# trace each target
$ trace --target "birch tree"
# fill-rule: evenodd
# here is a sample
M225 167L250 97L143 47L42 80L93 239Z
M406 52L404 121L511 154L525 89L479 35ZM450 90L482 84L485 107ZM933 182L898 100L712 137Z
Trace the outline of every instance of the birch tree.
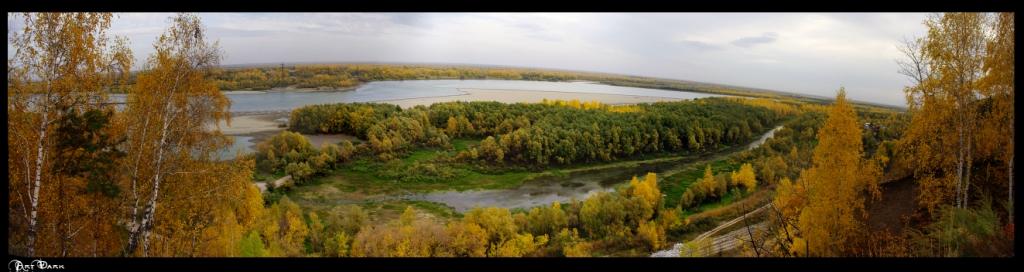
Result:
M914 176L921 188L919 203L932 212L944 204L962 209L969 205L972 188L992 183L990 179L979 178L981 173L991 173L994 168L975 163L989 161L1005 162L1007 186L1012 191L1013 127L1013 14L947 13L933 15L925 21L928 31L927 36L904 45L905 60L901 60L901 74L909 76L915 84L905 89L908 99L908 111L912 116L911 123L900 145L917 164L914 168Z
M203 26L196 15L181 14L171 18L171 24L154 43L155 52L148 58L143 72L139 74L135 85L128 95L128 104L124 115L128 128L127 161L125 165L128 175L125 186L129 192L125 194L128 208L128 237L123 254L148 256L149 243L164 188L185 185L176 183L205 168L195 166L195 161L208 161L215 150L227 144L227 139L217 130L211 131L205 128L208 123L216 123L228 117L228 100L208 77L210 70L219 64L221 56L217 43L207 42ZM224 188L204 187L197 190L216 190Z
M999 13L993 22L992 28L993 36L987 45L983 68L985 76L981 79L980 88L984 97L990 97L991 105L982 122L983 128L978 143L983 152L992 156L997 156L999 160L1005 163L1008 194L1008 207L1013 208L1013 169L1015 129L1014 131L1015 65L1014 47L1015 39L1015 31L1014 27L1015 19L1014 13ZM1009 222L1013 222L1013 211L1009 210Z
M12 236L11 243L17 251L29 256L41 255L36 251L39 226L51 223L41 220L54 215L42 213L45 207L65 200L48 198L40 193L52 189L63 177L53 172L53 160L55 144L52 133L64 113L63 108L73 108L83 111L100 107L106 102L105 92L112 88L131 66L131 55L123 40L111 40L107 35L112 15L108 13L28 13L20 15L21 29L9 35L9 45L13 50L13 57L8 59L8 146L10 223L9 232ZM44 255L54 255L51 251Z

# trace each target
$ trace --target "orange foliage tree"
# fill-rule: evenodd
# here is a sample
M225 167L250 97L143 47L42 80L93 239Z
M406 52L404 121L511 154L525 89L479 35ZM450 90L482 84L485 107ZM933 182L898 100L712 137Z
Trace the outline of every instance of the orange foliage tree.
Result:
M877 198L880 194L876 180L881 171L876 164L864 159L860 126L856 114L846 98L845 90L841 88L825 123L818 133L818 144L814 150L811 168L802 172L797 182L801 188L797 191L805 191L806 197L793 197L783 193L789 200L783 199L778 201L792 203L793 199L804 199L801 203L804 207L786 207L786 209L798 209L800 213L796 224L800 231L799 237L806 242L806 252L815 256L838 256L848 250L847 246L855 241L863 231L862 220L867 215L864 211L865 192L869 192Z
M54 162L62 154L56 154L55 130L60 120L72 109L82 112L105 107L106 93L125 80L132 58L124 39L111 40L106 33L113 15L106 13L27 13L21 15L22 29L9 36L13 55L8 61L8 109L9 220L10 248L17 254L59 256L76 253L87 255L105 254L108 244L95 241L113 235L109 221L95 220L95 214L112 209L109 201L94 195L69 193L86 190L83 179L57 173ZM39 235L40 226L47 226L46 235Z

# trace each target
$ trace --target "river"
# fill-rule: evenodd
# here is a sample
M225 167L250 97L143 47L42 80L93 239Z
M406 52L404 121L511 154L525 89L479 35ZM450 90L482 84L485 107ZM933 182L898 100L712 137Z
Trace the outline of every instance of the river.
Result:
M226 92L227 97L231 100L230 112L236 113L289 111L302 106L314 104L363 102L382 102L407 99L439 97L455 97L465 94L459 89L477 89L511 91L538 91L643 96L682 99L723 96L716 94L616 86L584 82L562 82L499 80L410 80L408 81L378 81L365 84L354 90L348 91L318 91L314 92L298 91L260 91ZM110 97L115 103L123 103L126 99L124 94L115 94ZM587 100L585 96L581 96L580 100Z
M576 199L581 200L601 191L612 191L617 186L626 182L633 176L641 176L649 172L660 172L680 166L676 160L671 162L589 171L571 174L567 177L556 177L540 178L527 181L519 187L507 189L473 190L461 191L441 191L407 195L404 199L419 200L442 203L453 208L459 212L464 212L475 207L500 207L512 209L519 208L527 208L550 204L555 201L563 203ZM778 126L760 136L748 146L748 150L758 147L783 127Z
M407 106L417 104L417 99L425 105L433 102L454 101L468 99L480 100L480 96L467 97L467 90L485 90L513 95L495 96L493 99L503 102L512 102L504 99L520 100L516 93L535 98L538 92L548 92L554 97L572 97L587 101L597 95L615 95L635 97L662 98L673 100L723 96L716 94L615 86L586 82L557 82L501 80L410 80L408 81L380 81L367 83L354 90L346 91L328 91L306 92L299 91L285 92L248 91L226 92L226 96L231 100L230 112L238 114L265 114L275 112L286 112L306 105L336 103L371 102L394 103ZM219 154L220 159L232 159L237 152L250 153L255 145L253 135L231 134L236 138L233 146L227 148ZM125 102L125 95L112 95L111 99L117 102ZM270 123L272 130L276 130L276 124ZM629 98L618 102L629 103Z

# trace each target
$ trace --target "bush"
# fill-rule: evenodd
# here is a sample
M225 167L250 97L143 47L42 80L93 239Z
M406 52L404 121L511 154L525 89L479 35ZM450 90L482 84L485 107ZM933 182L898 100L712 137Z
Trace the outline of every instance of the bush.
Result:
M329 238L325 243L325 250L326 256L335 257L345 257L349 256L349 252L351 239L351 236L344 232L337 232L334 236Z
M292 176L292 178L295 182L300 184L308 180L315 173L308 163L304 162L298 163L289 163L285 168L285 173Z
M579 214L583 228L589 237L593 238L600 237L609 237L614 236L625 227L626 212L625 201L623 197L616 193L600 192L583 201Z
M652 221L640 222L640 223L636 230L636 235L639 242L650 250L656 250L662 247L665 243L665 230L656 223Z
M318 154L316 150L305 137L300 134L288 131L282 131L282 132L261 143L257 144L256 149L256 154L257 166L262 167L261 170L269 172L276 172L291 163L305 162L308 157Z
M592 247L591 243L585 241L579 237L579 234L576 228L571 229L571 230L564 228L552 239L555 246L561 248L562 255L566 257L591 257L591 253Z
M972 257L1008 257L1005 252L1012 252L1013 245L1012 232L1004 232L1003 227L1010 224L1001 224L996 212L991 208L990 199L982 198L980 207L974 208L957 208L949 206L944 207L940 210L932 223L926 226L923 234L915 235L919 250L923 256Z
M757 182L755 174L753 168L750 163L744 163L740 168L739 172L733 172L731 176L732 181L730 185L735 186L742 186L746 188L747 192L752 192L755 190Z
M508 209L495 207L489 207L485 208L476 208L472 209L466 213L463 219L464 222L477 224L483 228L488 234L488 241L492 243L510 239L517 231L510 212Z
M526 234L516 234L510 239L502 241L492 248L488 255L492 257L522 257L536 251L547 243L547 235L535 236L528 233Z
M558 202L553 202L551 206L547 207L536 207L531 209L528 214L528 230L535 235L543 235L548 234L553 235L568 226L568 218Z
M341 141L341 143L337 159L340 162L350 162L357 151L356 147L348 140Z
M402 182L412 183L413 182L429 183L438 182L443 182L460 177L463 173L453 168L448 164L442 164L431 162L423 162L417 161L407 165L400 160L396 159L392 159L385 162L382 167L381 171L378 171L378 175L383 178L393 179Z
M402 111L397 105L376 103L340 103L333 104L309 105L293 110L289 119L289 127L293 130L304 133L343 133L355 136L367 140L366 133L369 128L381 120Z
M262 240L259 235L258 231L250 231L240 242L240 257L261 257L268 256Z
M369 216L367 212L359 206L350 204L337 206L329 210L329 215L325 217L327 232L344 232L349 234L350 238L356 234L365 225L369 223Z
M681 196L679 202L679 208L686 209L698 206L704 203L723 199L731 194L737 198L743 195L737 188L742 187L747 188L748 192L752 192L756 185L756 180L750 163L742 165L739 172L712 174L710 165L706 168L704 177L698 180L687 188Z

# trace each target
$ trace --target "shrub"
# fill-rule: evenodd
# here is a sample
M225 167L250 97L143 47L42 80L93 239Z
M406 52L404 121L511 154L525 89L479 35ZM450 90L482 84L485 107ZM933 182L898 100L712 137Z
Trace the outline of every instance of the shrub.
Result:
M285 173L292 176L292 179L296 181L296 183L300 183L304 182L314 175L314 171L307 162L301 162L299 163L289 163L285 168Z
M636 236L640 243L652 251L660 248L665 244L665 230L656 223L652 221L647 221L643 222L640 222L636 230Z
M282 131L282 132L261 143L257 144L256 149L257 166L266 167L261 170L270 172L274 172L291 163L304 162L309 157L318 153L305 137L300 134L288 131Z

